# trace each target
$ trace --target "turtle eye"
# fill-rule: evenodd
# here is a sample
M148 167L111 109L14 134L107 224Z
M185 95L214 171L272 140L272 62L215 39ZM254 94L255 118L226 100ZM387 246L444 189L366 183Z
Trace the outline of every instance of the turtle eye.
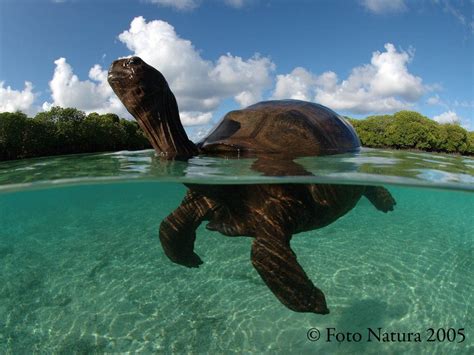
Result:
M138 57L132 57L128 59L127 64L127 65L131 66L129 65L136 65L140 63L141 61L142 60Z

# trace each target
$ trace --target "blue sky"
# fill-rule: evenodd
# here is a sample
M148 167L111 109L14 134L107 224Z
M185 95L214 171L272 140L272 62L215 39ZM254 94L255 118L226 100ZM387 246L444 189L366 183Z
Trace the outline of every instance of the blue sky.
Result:
M264 99L275 98L296 98L319 102L343 114L355 117L394 112L403 109L413 109L442 122L457 120L466 128L474 130L473 58L474 44L473 1L419 0L341 0L337 1L283 0L120 0L116 1L86 0L0 0L0 111L19 109L32 114L55 105L74 106L88 112L115 112L123 116L128 114L106 84L105 73L112 60L135 53L164 73L178 99L183 121L191 135L200 135L226 112Z

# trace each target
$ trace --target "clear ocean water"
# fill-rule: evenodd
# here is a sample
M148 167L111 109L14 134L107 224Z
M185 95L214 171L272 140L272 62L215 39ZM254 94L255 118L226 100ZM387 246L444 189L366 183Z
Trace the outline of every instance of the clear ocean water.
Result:
M57 157L0 163L0 353L115 353L119 352L170 353L332 353L336 354L419 353L474 353L473 313L474 158L445 155L365 149L358 154L298 159L310 176L265 176L252 170L253 159L194 158L187 162L165 162L155 158L152 151L127 152ZM331 313L327 315L292 312L281 304L265 285L249 261L251 238L229 238L200 226L197 232L196 250L205 263L198 269L189 269L171 263L163 253L158 238L158 227L161 221L179 205L186 191L184 183L221 184L294 183L323 183L384 185L398 201L395 210L386 214L379 212L364 197L352 211L327 227L295 235L292 240L292 247L310 278L325 294ZM373 336L368 342L368 329L395 334L419 333L421 342L403 340L379 341ZM361 334L361 340L348 336L347 332ZM315 333L319 331L320 339L312 342ZM328 332L342 335L328 338Z

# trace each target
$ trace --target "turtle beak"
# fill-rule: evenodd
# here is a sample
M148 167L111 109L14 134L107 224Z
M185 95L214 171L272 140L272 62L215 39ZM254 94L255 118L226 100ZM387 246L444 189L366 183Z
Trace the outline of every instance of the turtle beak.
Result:
M107 79L110 84L114 83L131 75L132 73L129 67L125 65L125 61L128 59L119 59L112 62L112 63L108 71L108 75Z
M114 60L116 61L113 61L109 68L108 72L108 76L107 78L109 82L114 81L115 78L116 80L115 72L114 74L114 69L115 67L116 69L118 60Z

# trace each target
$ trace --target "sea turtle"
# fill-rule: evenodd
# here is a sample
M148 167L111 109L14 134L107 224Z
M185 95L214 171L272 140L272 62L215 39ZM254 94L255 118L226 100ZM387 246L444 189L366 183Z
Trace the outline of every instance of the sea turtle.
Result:
M165 253L171 261L189 267L198 267L203 261L194 253L195 231L203 220L209 220L207 228L229 236L249 236L254 238L251 249L251 261L265 283L283 304L294 311L324 314L329 313L323 292L315 286L298 263L296 256L289 246L293 234L326 226L351 210L362 196L367 197L377 209L386 212L393 209L395 201L384 187L323 184L282 184L226 185L186 184L189 189L181 205L161 223L159 233L160 240ZM352 152L359 150L360 142L354 130L347 121L330 109L318 104L296 100L266 101L227 114L207 138L196 144L189 140L180 121L177 103L163 75L138 57L131 57L114 61L109 69L108 80L115 93L138 122L158 154L166 159L187 159L198 154L213 155L254 155L256 159L253 168L267 175L299 175L310 174L292 160L299 156L313 156Z

